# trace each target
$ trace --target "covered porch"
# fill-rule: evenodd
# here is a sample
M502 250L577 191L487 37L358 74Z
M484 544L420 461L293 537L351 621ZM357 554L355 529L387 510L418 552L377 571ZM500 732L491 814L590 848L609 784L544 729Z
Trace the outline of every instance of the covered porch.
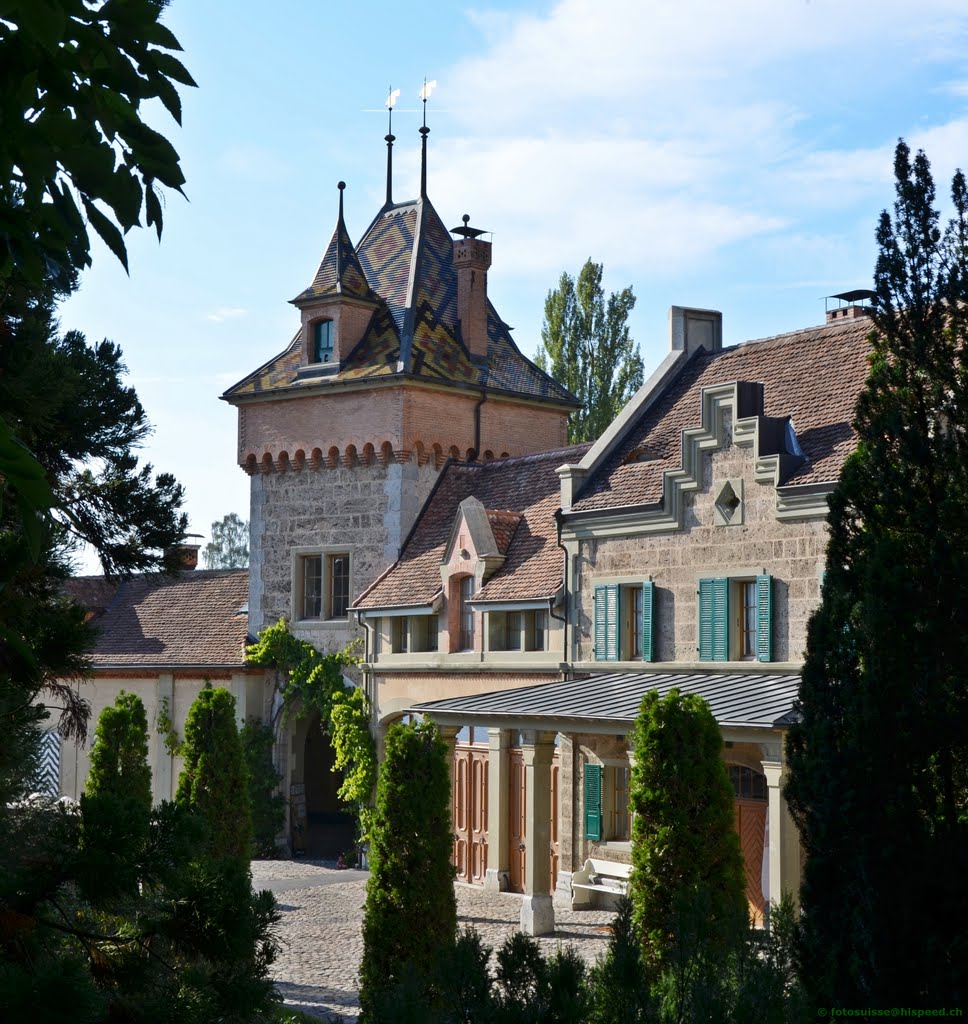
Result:
M590 858L627 865L631 859L630 817L627 810L629 773L635 758L628 741L644 694L655 689L663 696L673 688L705 698L723 733L724 755L736 793L736 823L745 857L750 911L757 923L764 923L766 908L787 892L796 899L800 880L800 845L782 793L785 774L784 733L791 722L799 678L796 674L750 670L746 672L656 670L590 675L570 680L420 703L410 710L435 718L452 744L460 771L460 730L473 722L486 774L478 793L477 817L480 866L476 874L486 890L522 892L521 928L534 935L553 933L556 908L572 910L583 905L572 885L572 877ZM459 835L458 807L455 802L455 836Z

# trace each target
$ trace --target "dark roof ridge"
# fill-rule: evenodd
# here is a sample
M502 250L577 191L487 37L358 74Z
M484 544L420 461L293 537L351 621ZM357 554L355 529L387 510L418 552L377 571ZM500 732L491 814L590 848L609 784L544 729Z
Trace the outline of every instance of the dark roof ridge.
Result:
M581 456L591 448L593 442L582 442L577 444L514 456L493 459L486 462L462 464L469 467L474 466L480 468L486 468L496 466L505 467L522 463L531 463L559 457L565 460L573 456Z

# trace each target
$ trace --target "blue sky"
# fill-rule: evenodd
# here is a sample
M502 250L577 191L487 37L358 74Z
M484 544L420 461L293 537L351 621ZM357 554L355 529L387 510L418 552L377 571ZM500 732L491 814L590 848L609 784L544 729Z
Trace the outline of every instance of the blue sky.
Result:
M416 196L419 176L419 91L424 76L439 83L429 103L429 196L447 225L469 213L475 225L494 232L489 294L523 352L532 357L540 336L544 298L564 269L575 274L588 256L604 264L606 290L632 285L638 298L631 325L649 371L665 353L668 306L689 305L722 310L726 345L822 322L825 295L871 284L876 216L892 201L892 152L899 135L928 152L942 198L955 166L968 166L968 4L955 0L574 0L471 6L455 2L334 4L294 0L173 0L165 17L200 88L184 91L181 129L159 108L148 113L182 156L188 200L168 196L162 242L143 230L128 236L130 278L100 245L78 292L61 308L61 326L117 341L156 431L143 456L185 483L192 531L208 535L211 522L232 511L248 516L248 479L236 465L236 415L218 396L230 385L287 345L299 322L289 300L309 284L335 224L338 180L346 180L346 221L358 239L383 201L385 183L385 99L389 85L403 90L394 117L395 200Z

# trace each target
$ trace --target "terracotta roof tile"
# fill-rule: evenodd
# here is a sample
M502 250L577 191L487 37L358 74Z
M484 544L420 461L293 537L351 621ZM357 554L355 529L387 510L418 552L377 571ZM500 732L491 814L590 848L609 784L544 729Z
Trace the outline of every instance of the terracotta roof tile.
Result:
M681 468L681 431L700 425L702 388L734 381L761 382L764 387L764 415L776 417L791 417L796 436L807 459L784 484L804 484L836 481L846 458L857 442L851 425L856 401L868 373L870 321L865 318L835 322L696 356L641 419L599 469L586 482L572 508L577 511L661 502L664 472Z
M447 465L407 541L399 560L358 599L355 607L372 608L430 604L440 588L440 568L461 501L473 495L486 508L499 545L503 534L508 534L505 564L491 576L477 595L479 600L530 600L554 595L562 585L562 551L557 547L555 513L560 503L559 479L555 471L559 465L580 460L590 445L578 446L484 463Z
M518 513L493 510L485 510L499 550L502 554L506 554L516 529L522 518Z
M195 666L236 668L243 666L248 627L248 570L195 570L174 578L151 574L139 576L123 582L110 582L101 577L81 577L66 581L65 590L76 602L96 612L92 621L99 631L93 656L94 667L130 667L149 666L188 667Z

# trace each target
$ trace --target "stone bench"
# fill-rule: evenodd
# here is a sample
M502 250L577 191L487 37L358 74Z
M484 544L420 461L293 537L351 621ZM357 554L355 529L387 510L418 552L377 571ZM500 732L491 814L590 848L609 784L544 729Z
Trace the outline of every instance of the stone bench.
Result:
M626 893L629 879L632 871L632 864L589 858L585 862L582 868L572 874L572 910L587 909L598 906L608 908L614 905L615 901Z

